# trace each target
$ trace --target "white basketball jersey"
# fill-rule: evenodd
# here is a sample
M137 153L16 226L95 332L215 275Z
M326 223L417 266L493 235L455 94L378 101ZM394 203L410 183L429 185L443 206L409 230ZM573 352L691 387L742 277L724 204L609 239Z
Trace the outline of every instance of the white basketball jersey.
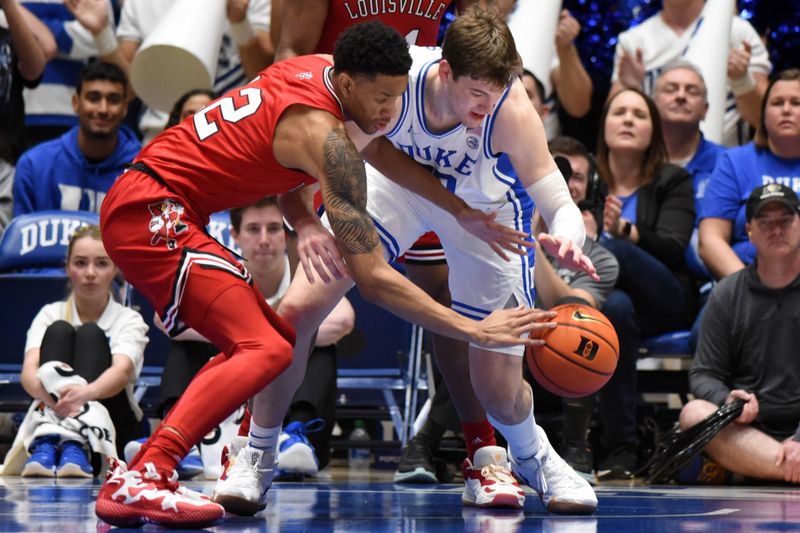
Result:
M436 175L446 188L477 209L494 209L519 195L524 189L517 177L507 156L494 152L491 145L492 131L497 114L508 94L508 87L492 112L484 118L479 127L467 129L462 123L445 132L434 132L429 129L424 114L425 77L430 68L441 59L441 50L437 48L411 46L410 50L413 61L410 73L409 86L402 98L402 107L397 124L385 135L395 146L409 155Z

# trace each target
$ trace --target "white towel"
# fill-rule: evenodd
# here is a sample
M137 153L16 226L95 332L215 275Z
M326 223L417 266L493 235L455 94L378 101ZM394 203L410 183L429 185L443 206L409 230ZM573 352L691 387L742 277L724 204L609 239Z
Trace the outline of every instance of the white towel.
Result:
M106 408L98 401L87 401L80 413L74 417L62 417L42 402L35 399L31 405L20 427L13 444L7 455L2 475L17 475L21 472L28 455L27 449L35 438L46 435L59 435L61 442L73 440L87 444L92 451L106 457L117 457L115 440L116 436L114 425ZM69 385L86 385L87 381L76 373L68 364L60 362L49 362L40 366L36 374L46 391L58 401L59 392Z

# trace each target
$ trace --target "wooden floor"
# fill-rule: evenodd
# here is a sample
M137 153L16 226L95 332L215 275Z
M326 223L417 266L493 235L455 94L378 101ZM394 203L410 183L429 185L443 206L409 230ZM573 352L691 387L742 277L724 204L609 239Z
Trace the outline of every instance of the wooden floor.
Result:
M267 509L252 518L229 517L215 526L211 531L274 532L396 532L407 533L464 531L473 532L494 532L539 531L569 533L620 532L771 532L800 531L800 491L789 488L734 487L728 488L692 487L646 487L635 484L597 487L600 508L590 518L548 515L536 494L529 494L523 512L479 510L462 506L460 498L462 486L457 484L415 486L391 484L391 473L385 471L355 472L335 466L312 480L300 483L276 483L270 491ZM62 533L112 530L94 516L94 500L100 485L98 480L36 480L8 477L0 479L0 531ZM212 481L189 481L187 486L208 493L214 488ZM145 531L159 528L145 525Z

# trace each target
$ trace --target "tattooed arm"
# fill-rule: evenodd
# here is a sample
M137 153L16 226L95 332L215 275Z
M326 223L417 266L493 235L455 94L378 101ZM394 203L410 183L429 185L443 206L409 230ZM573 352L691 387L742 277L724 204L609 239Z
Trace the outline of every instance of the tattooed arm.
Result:
M302 169L319 180L328 216L348 269L364 298L430 330L453 338L465 340L486 346L496 346L522 343L535 344L539 341L519 337L531 330L533 321L545 315L537 311L517 309L497 311L482 321L470 320L437 303L385 262L377 233L366 210L367 194L366 177L362 158L347 135L342 124L333 116L323 112L310 113L306 108L289 109L276 130L275 147L276 158L284 166ZM292 120L293 115L301 115L303 120Z

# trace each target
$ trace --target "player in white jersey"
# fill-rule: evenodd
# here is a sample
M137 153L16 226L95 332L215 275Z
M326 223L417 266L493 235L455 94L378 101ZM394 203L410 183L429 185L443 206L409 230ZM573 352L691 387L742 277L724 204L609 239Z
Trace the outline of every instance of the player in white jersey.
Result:
M553 233L539 235L541 246L565 264L595 274L592 264L580 251L585 234L582 218L548 150L544 130L518 78L520 64L508 26L492 14L477 12L458 17L446 34L441 62L436 59L436 49L413 49L417 59L398 119L389 118L378 128L392 137L367 138L360 132L363 154L377 169L419 195L392 184L374 170L369 172L367 204L390 258L401 253L421 234L434 227L441 237L451 270L450 284L455 310L477 319L495 309L531 303L530 264L526 249L518 250L520 257L507 262L495 256L504 252L502 244L486 245L471 237L450 214L455 201L493 213L497 222L522 230L530 216L530 194ZM593 489L558 456L534 420L531 388L522 379L522 350L488 349L470 344L468 361L453 357L453 363L442 367L460 414L463 404L474 410L486 410L493 424L509 442L510 463L503 448L484 446L466 466L463 501L469 505L523 507L524 495L511 474L537 491L549 511L560 513L592 513L598 504ZM279 310L297 329L293 366L254 398L253 422L264 428L279 425L303 369L314 330L321 319L353 284L349 279L316 286L296 275ZM219 481L216 491L257 502L269 486L268 466ZM555 327L551 322L538 327Z

